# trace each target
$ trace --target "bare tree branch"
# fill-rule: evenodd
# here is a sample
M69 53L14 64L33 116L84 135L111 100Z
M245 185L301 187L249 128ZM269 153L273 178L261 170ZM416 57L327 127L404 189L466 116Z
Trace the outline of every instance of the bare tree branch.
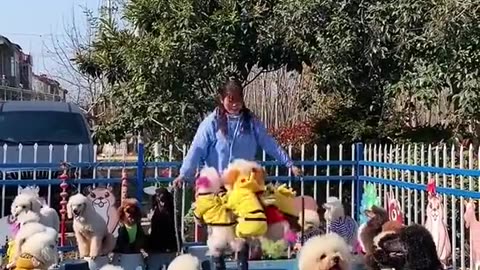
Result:
M53 69L49 71L51 77L59 81L69 92L69 99L80 106L87 114L88 118L92 120L94 125L99 118L104 117L108 115L105 110L109 110L110 106L106 105L103 96L104 83L102 79L94 78L86 74L82 73L72 60L77 53L89 48L91 46L97 32L97 19L92 11L84 7L83 10L83 18L78 19L72 9L72 14L68 21L64 21L64 35L51 35L50 45L46 46L46 52L49 54L56 65Z

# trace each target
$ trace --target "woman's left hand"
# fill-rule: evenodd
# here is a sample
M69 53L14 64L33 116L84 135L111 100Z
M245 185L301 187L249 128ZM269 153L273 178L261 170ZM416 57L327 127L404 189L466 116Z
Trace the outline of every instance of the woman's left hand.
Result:
M302 175L303 174L302 170L298 167L297 166L293 166L292 165L291 170L293 174L293 175L297 177Z

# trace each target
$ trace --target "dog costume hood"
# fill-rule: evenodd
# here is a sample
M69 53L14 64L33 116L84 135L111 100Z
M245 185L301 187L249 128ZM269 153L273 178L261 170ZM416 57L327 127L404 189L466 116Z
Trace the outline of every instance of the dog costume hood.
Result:
M233 217L228 211L226 207L226 195L206 194L199 194L196 199L195 204L194 214L196 218L203 221L208 225L217 226L229 226L235 224Z
M236 227L236 232L237 236L242 238L249 237L263 236L267 231L267 227L266 216L262 205L256 194L264 189L265 173L261 167L257 164L253 166L251 162L245 162L241 161L234 161L224 173L225 184L231 188L228 193L227 208L231 209L238 218L238 223ZM245 164L243 167L238 164Z
M201 170L199 178L195 182L196 194L194 216L208 225L213 226L230 226L235 224L233 216L226 206L227 198L226 194L220 194L221 181L217 171L213 168L208 167Z

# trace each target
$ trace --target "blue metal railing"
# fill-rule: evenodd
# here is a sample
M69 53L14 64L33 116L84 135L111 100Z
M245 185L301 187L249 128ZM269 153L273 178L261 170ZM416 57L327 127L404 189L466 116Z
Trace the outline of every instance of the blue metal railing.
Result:
M295 160L294 164L301 167L338 168L350 168L353 172L348 175L305 175L300 180L306 183L350 182L352 186L352 196L354 204L352 213L358 218L360 214L360 207L363 189L363 183L367 182L401 189L421 191L425 191L426 187L425 183L408 182L397 179L388 179L380 174L375 176L365 173L367 167L382 170L390 170L402 173L417 173L457 177L480 178L480 170L473 169L453 168L395 163L375 160L365 160L364 144L358 143L354 145L353 156L351 160ZM135 196L141 201L143 197L143 187L147 184L172 181L173 177L156 176L146 175L145 170L163 168L178 169L181 165L181 161L145 162L144 145L139 143L138 160L133 162L69 162L68 165L73 168L92 169L130 168L136 171L135 176L130 180L135 182L136 190ZM60 171L60 164L48 163L26 163L0 164L0 171L28 171L43 170ZM5 179L0 184L4 186L33 185L44 186L61 184L59 179ZM465 198L480 199L480 192L471 190L464 190L452 187L437 187L438 193L456 197ZM103 184L119 184L121 179L117 177L97 177L93 178L69 179L68 183L76 185ZM277 176L268 176L267 181L291 182L292 177L288 175L279 175ZM262 161L261 164L266 167L280 167L282 163L274 161ZM60 250L69 251L75 247L64 247Z

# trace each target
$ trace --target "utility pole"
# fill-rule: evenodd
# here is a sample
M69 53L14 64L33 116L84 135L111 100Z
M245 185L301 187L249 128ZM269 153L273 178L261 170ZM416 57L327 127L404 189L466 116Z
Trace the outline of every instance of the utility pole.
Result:
M103 16L107 16L108 21L111 21L113 16L113 5L112 1L114 0L100 0L102 1L101 8L101 12Z
M112 4L112 0L106 0L107 2L107 8L108 20L111 21L112 19L112 8L113 10Z

